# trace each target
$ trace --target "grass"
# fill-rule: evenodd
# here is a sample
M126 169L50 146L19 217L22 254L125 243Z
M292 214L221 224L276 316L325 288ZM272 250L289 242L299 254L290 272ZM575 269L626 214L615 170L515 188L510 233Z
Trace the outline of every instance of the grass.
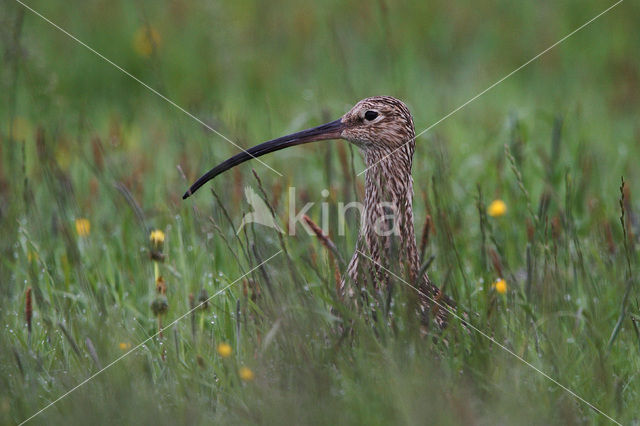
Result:
M335 260L320 240L302 231L286 238L257 224L234 233L245 211L244 187L261 188L285 228L289 186L296 186L296 206L315 201L308 215L321 224L321 202L329 203L330 235L343 259L351 258L357 235L357 221L351 216L346 236L337 235L337 205L362 192L362 159L343 141L291 149L263 158L281 177L254 161L222 176L186 202L180 197L193 179L238 150L11 0L2 0L0 40L2 50L0 124L0 423L19 423L147 339L145 344L33 419L32 423L272 423L607 424L608 420L476 332L465 332L455 320L446 331L421 337L405 307L411 290L402 287L393 306L393 325L373 324L344 307L335 296ZM416 235L430 216L430 230L424 244L430 277L456 299L472 324L621 423L638 423L640 340L637 324L638 229L639 87L638 40L634 35L640 10L633 2L625 2L418 139L414 164ZM447 2L279 2L89 1L70 8L57 3L32 0L28 4L243 147L338 117L360 98L387 93L407 101L421 131L609 6L598 2L482 2L473 6ZM165 235L158 271L167 286L162 338L150 306L157 295L149 232L158 229ZM486 207L497 198L507 203L506 215L489 217ZM167 327L209 295L209 305ZM28 288L32 297L31 333L25 315ZM491 287L501 277L508 283L505 295ZM228 358L217 351L221 342L232 347ZM253 380L242 380L240 368L250 368ZM344 322L352 325L352 333L340 333Z

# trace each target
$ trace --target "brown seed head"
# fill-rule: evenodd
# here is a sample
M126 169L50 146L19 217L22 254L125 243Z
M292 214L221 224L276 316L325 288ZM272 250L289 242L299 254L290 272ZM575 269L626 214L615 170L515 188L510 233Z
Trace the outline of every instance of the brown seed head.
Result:
M168 300L166 296L164 295L158 295L153 301L151 305L152 312L156 316L164 315L168 310L169 305L168 304Z
M156 290L159 295L165 295L167 290L167 286L165 281L163 277L159 275L156 281Z
M198 301L202 310L206 310L208 309L208 305L209 295L206 289L202 288L199 294Z
M32 327L32 316L33 312L32 307L32 291L31 287L28 287L26 291L25 300L25 313L28 330L29 334L31 333Z

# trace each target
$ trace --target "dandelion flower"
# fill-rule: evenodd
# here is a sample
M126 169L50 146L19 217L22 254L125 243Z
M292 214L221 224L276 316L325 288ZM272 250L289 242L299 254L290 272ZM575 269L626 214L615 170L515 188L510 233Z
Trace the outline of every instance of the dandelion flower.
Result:
M133 49L141 56L147 58L158 48L161 42L161 37L159 32L153 27L144 25L135 32L133 40Z
M239 375L241 379L242 380L246 382L252 381L255 377L253 371L244 365L243 367L241 367L239 371Z
M164 231L160 230L153 230L150 235L150 241L154 244L163 244L165 239Z
M495 290L500 294L504 294L506 293L508 288L507 285L506 281L503 279L499 279L494 285Z
M119 349L123 351L125 351L131 348L131 344L127 342L120 342L119 345Z
M154 230L150 233L151 249L151 257L153 260L162 262L164 259L163 248L164 244L165 236L164 232L160 230Z
M217 348L217 350L220 356L224 358L228 358L232 353L232 349L230 345L226 343L220 343Z
M492 201L488 207L487 212L489 216L494 217L498 217L502 216L506 214L507 208L505 202L499 199Z
M76 233L77 231L78 236L83 237L87 237L90 233L90 231L91 225L89 220L85 218L79 218L75 220Z

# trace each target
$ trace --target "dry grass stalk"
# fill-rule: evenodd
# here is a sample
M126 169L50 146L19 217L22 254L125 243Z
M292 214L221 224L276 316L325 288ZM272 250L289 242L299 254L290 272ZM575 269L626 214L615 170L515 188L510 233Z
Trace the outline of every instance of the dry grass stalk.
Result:
M607 245L608 249L610 255L614 255L616 252L616 245L613 236L612 230L610 225L609 222L605 221L603 227L604 225L604 232Z
M620 217L620 221L623 233L623 242L626 264L626 272L625 276L626 286L621 305L619 317L608 341L607 348L610 350L620 331L627 313L629 297L634 283L634 278L632 272L630 249L630 244L632 241L627 231L631 229L628 226L629 218L628 216L627 203L630 193L627 185L623 177L621 180L619 205L621 213Z
M316 235L328 251L333 268L336 282L336 288L337 294L340 294L340 284L342 280L339 270L338 260L344 267L344 262L337 248L331 239L323 233L322 229L310 218L304 214L303 219Z
M338 260L344 267L345 263L340 254L337 248L333 242L328 236L324 234L322 230L311 218L304 214L303 219L305 222L312 230L320 240L323 245L334 255L335 255Z
M99 137L100 136L94 136L91 141L92 147L92 152L94 164L98 172L104 171L104 148Z
M26 291L25 300L25 315L27 324L29 341L31 337L32 327L32 316L33 312L32 299L32 290L29 286Z
M73 338L64 325L60 322L59 321L58 325L61 330L72 348L74 352L78 357L79 359L83 357L82 356L79 348L77 344Z
M498 277L504 277L502 263L499 254L492 248L490 248L489 251L490 256L492 261L493 267Z
M630 185L623 181L622 187L622 207L626 216L627 220L625 222L625 229L627 236L627 240L631 248L633 248L635 240L634 233L634 228L636 224L636 218L632 208L631 194Z
M99 360L96 349L91 340L88 336L85 340L85 343L90 356L99 370L103 368Z
M191 314L190 316L191 318L191 326L192 338L195 339L196 332L195 313L195 298L193 293L190 293L188 297L189 301L189 306Z

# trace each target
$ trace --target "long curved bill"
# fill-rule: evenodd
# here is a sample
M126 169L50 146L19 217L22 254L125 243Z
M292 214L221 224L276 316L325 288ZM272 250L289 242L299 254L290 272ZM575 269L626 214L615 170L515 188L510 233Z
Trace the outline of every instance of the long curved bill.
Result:
M206 183L220 174L242 163L254 158L289 147L308 143L316 141L339 138L344 127L341 118L334 121L309 129L268 141L253 147L234 156L221 163L199 178L183 195L183 199L186 199Z

